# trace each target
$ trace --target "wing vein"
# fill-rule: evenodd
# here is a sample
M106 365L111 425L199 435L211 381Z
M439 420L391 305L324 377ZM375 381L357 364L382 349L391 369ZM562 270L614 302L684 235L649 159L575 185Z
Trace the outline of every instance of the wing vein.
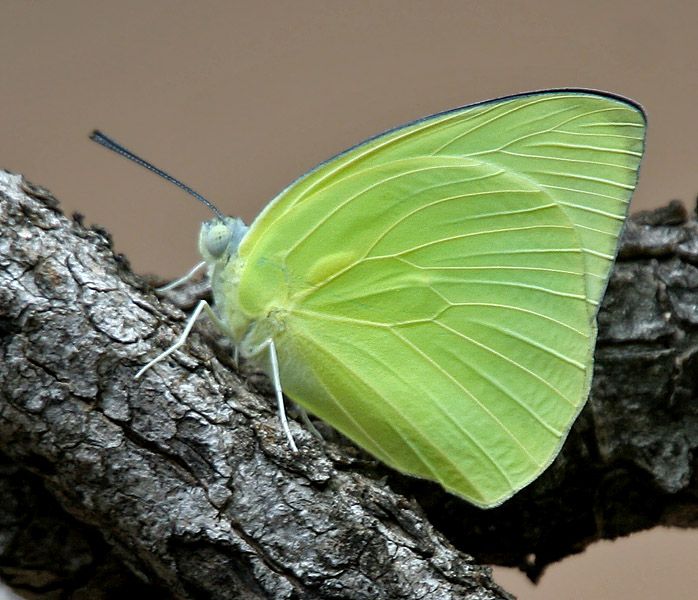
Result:
M405 337L396 331L392 330L390 331L419 354L431 365L459 388L480 407L522 451L528 457L531 462L539 467L542 466L530 453L520 440L516 437L510 429L471 392L427 354ZM499 464L482 448L483 453L488 457L491 462L507 480L511 485L511 480ZM453 422L460 429L476 444L481 448L480 444L469 434L462 427L453 417L444 412Z
M360 373L352 369L351 373L375 394L377 398L381 398L397 414L430 446L465 480L470 481L469 477L457 463L447 454L437 446L421 435L421 428L417 425L392 402L390 398L382 394ZM465 429L447 412L443 408L437 400L432 396L433 403L444 415L450 421L479 449L485 459L489 462L498 470L509 486L513 489L513 484L506 473L476 439ZM409 446L422 463L432 475L436 481L442 481L431 464L411 441L404 436L400 430L396 429L390 420L386 418L385 422L405 444ZM339 401L335 401L341 410L372 440L381 448L385 456L391 457L391 453L387 451L354 420L344 408ZM381 365L409 387L408 383L395 370L392 366L378 360ZM316 347L323 346L317 341L313 341ZM371 355L372 359L377 360L377 356Z
M462 165L451 165L439 164L439 165L424 167L401 172L396 175L382 179L358 191L340 203L332 207L332 209L310 228L287 250L287 258L303 243L324 224L334 216L342 209L368 192L374 190L387 183L408 176L433 170L450 169L462 169ZM412 196L423 191L431 189L427 187L412 194ZM481 179L490 176L490 174L484 177L479 176L472 179L474 180ZM468 181L464 179L462 182Z
M560 225L549 225L535 225L516 227L509 227L497 229L492 229L447 237L434 240L408 248L399 252L387 255L373 257L371 258L393 257L397 257L435 245L461 239L486 235L495 235L503 233L510 233L516 231L526 231L546 229L557 229L574 230L574 226Z
M492 348L462 333L439 321L433 321L439 326L451 332L465 340L502 359L536 379L549 389L568 404L574 407L576 405L571 401L555 387L537 374L518 362L498 352Z

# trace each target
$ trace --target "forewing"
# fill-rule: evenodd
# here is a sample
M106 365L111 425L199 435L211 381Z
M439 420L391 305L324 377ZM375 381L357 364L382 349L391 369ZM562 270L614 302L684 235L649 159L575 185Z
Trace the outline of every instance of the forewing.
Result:
M306 223L289 223L285 215L309 200L313 202L335 183L358 170L416 156L441 156L470 157L527 178L567 213L580 238L580 245L585 255L586 288L592 317L603 294L632 192L635 186L644 145L645 117L639 106L613 96L585 91L561 90L520 95L482 103L442 113L387 132L357 146L320 165L287 188L260 214L242 245L241 252L249 252L262 241L271 242L265 232L279 226L296 240L306 234Z
M284 390L291 397L399 470L439 481L446 488L480 506L495 506L532 480L552 461L588 394L595 334L593 315L605 285L639 161L642 115L635 107L614 99L590 94L561 92L512 98L447 113L383 135L324 164L287 190L259 217L241 246L240 308L255 320L280 310L286 329L276 337Z

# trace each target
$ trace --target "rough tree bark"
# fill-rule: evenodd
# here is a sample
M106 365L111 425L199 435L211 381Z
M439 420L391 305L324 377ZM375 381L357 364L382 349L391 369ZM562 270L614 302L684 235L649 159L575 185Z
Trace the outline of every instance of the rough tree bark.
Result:
M589 543L661 524L694 528L698 522L698 405L696 401L698 357L698 227L678 203L630 221L602 310L592 397L558 459L538 481L499 508L482 512L442 492L436 485L395 474L329 431L323 444L294 422L292 427L301 454L291 454L279 429L266 380L253 372L235 371L224 343L203 322L184 349L135 382L135 369L177 339L189 308L206 287L193 285L169 299L159 299L111 248L108 233L62 216L52 195L14 175L0 172L0 528L0 577L24 593L43 597L120 597L132 591L165 597L198 598L496 599L509 597L492 582L486 563L517 565L535 579L550 562L582 549Z

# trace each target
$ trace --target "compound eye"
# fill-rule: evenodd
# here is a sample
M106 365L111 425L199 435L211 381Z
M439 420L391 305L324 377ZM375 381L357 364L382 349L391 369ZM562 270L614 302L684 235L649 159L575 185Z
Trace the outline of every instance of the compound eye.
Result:
M231 232L229 227L223 223L216 223L210 227L206 233L205 242L206 249L212 257L219 258L224 252L228 246L231 239Z

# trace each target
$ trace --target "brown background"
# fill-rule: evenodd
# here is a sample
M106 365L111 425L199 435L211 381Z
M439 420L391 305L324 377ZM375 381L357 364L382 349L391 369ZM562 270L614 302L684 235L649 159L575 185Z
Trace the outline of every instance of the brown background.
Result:
M3 2L0 23L0 166L23 173L59 196L66 211L79 211L113 232L117 249L128 255L137 271L175 276L197 261L195 238L207 211L175 189L87 141L88 131L97 126L202 192L226 211L250 220L275 193L314 164L368 136L405 121L456 106L511 93L553 87L585 87L613 91L641 101L650 115L648 150L634 204L636 209L657 205L675 197L692 204L698 190L698 71L698 10L696 2L587 1L497 2L182 2L166 1L102 3L78 0L58 2ZM612 543L598 544L582 555L551 568L537 590L510 572L499 570L499 580L523 598L669 598L678 600L698 597L698 532L655 531Z

